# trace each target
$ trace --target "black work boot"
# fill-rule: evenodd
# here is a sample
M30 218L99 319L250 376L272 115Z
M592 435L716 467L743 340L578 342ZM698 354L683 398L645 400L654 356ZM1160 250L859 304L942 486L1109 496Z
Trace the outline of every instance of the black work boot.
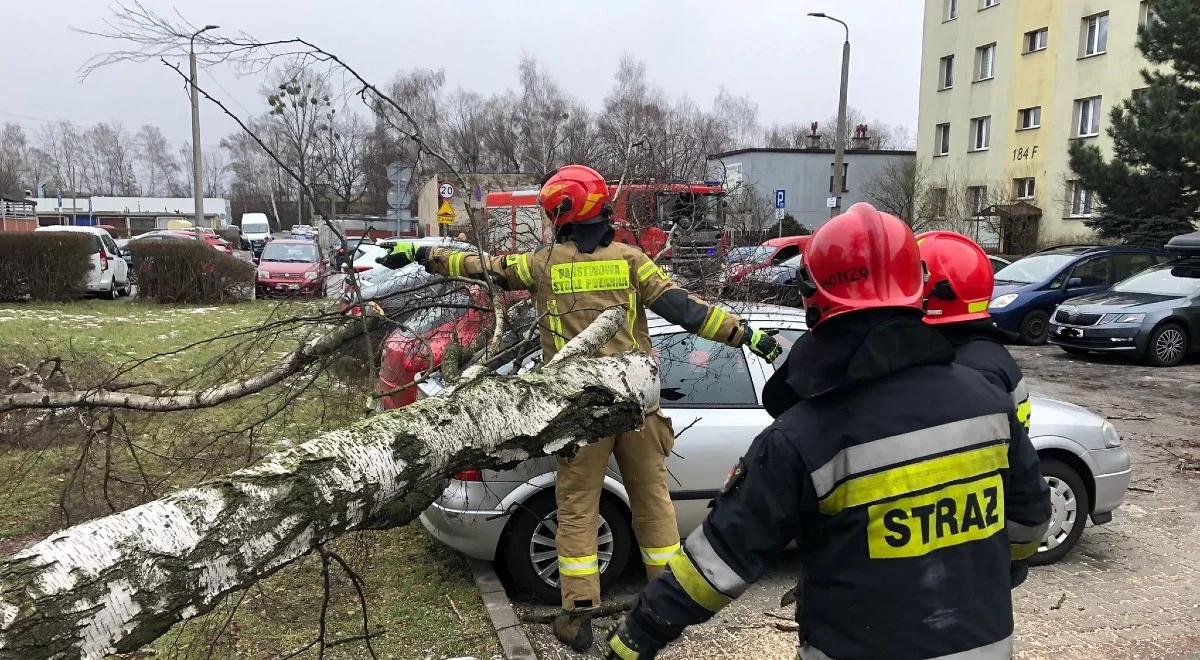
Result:
M593 645L592 608L585 610L570 610L561 612L553 621L552 628L555 637L575 651L581 653L585 652Z

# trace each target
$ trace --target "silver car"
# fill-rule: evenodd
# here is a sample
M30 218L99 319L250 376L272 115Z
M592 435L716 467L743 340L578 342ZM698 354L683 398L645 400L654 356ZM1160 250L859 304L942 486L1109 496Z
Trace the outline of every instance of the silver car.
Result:
M761 390L773 369L743 348L735 349L687 333L681 328L650 314L650 332L661 367L662 409L671 419L678 438L668 465L681 536L693 530L701 521L728 472L762 429L773 421L761 407ZM517 588L545 602L558 603L554 485L555 459L543 456L502 472L470 470L456 475L440 498L421 515L422 524L438 539L469 556L496 562ZM1107 523L1123 498L1131 476L1130 461L1113 426L1103 418L1075 405L1036 396L1032 398L1032 440L1042 459L1042 471L1052 490L1053 520L1035 562L1046 563L1059 559L1076 544L1089 514L1094 524ZM630 525L628 498L615 463L610 461L601 502L598 552L604 585L613 583L626 568L637 549ZM778 340L788 349L807 329L800 309L752 304L735 310L756 327L779 330ZM425 395L437 392L437 384L423 385ZM525 358L521 369L531 367L537 356Z

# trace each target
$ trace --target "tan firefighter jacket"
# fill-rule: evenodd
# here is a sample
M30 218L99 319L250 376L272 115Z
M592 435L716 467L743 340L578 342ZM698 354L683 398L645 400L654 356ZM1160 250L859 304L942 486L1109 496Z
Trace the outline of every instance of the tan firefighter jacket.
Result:
M482 263L477 253L439 248L430 249L426 262L426 270L443 275L492 279L508 290L527 289L533 294L539 316L540 341L547 360L607 309L619 305L627 305L627 322L600 351L603 356L634 350L651 354L645 309L649 308L667 320L703 337L736 347L744 343L744 324L736 314L698 299L673 283L653 261L637 248L618 242L599 246L591 253L581 253L574 242L569 241L532 252L487 258Z

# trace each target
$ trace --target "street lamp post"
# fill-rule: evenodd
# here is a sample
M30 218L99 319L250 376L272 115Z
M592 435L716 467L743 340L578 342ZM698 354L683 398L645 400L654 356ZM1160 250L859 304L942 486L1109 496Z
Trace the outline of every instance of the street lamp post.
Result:
M194 215L194 229L195 237L199 240L201 236L201 225L204 217L202 179L202 161L200 139L198 90L197 85L197 62L194 49L194 43L197 36L206 31L219 28L215 25L207 25L191 35L189 50L192 144Z
M835 138L835 157L833 179L833 195L836 199L836 205L830 209L830 218L841 213L841 197L844 187L844 170L846 123L850 51L849 28L845 22L822 12L813 12L808 14L810 17L824 18L841 24L845 31L845 38L842 51L841 74L837 127L837 132Z

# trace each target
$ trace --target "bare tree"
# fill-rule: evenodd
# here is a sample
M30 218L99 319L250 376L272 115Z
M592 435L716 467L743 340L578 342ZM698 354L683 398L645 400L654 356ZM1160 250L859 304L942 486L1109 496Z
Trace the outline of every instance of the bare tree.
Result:
M911 226L918 227L923 221L921 211L922 197L925 193L927 173L925 167L915 159L894 160L876 172L865 184L865 195L868 201L880 210L899 217Z
M141 127L135 136L135 149L139 171L138 180L143 193L150 196L160 196L173 193L178 189L179 165L170 152L167 140L157 126L146 124Z
M367 148L368 130L361 117L352 112L335 114L335 119L330 125L330 130L324 141L319 141L318 151L323 167L323 176L342 209L346 209L363 196L365 176L364 163Z
M23 192L23 186L29 185L36 188L36 182L31 179L29 169L30 149L26 135L21 125L6 122L0 130L0 194L14 194Z
M46 159L49 175L54 186L59 194L74 195L81 192L84 178L83 163L84 141L78 130L68 122L59 122L44 126L38 137L38 147Z
M318 149L332 119L332 107L329 85L325 77L308 68L293 64L276 71L269 86L263 89L271 109L267 116L268 121L277 133L283 147L281 154L298 176L297 184L301 191L312 184L318 167ZM304 224L304 194L296 194L297 222Z
M87 129L83 136L84 157L83 164L86 186L95 194L111 196L130 196L139 194L133 162L134 155L133 142L125 128L119 123L107 123L101 122Z

